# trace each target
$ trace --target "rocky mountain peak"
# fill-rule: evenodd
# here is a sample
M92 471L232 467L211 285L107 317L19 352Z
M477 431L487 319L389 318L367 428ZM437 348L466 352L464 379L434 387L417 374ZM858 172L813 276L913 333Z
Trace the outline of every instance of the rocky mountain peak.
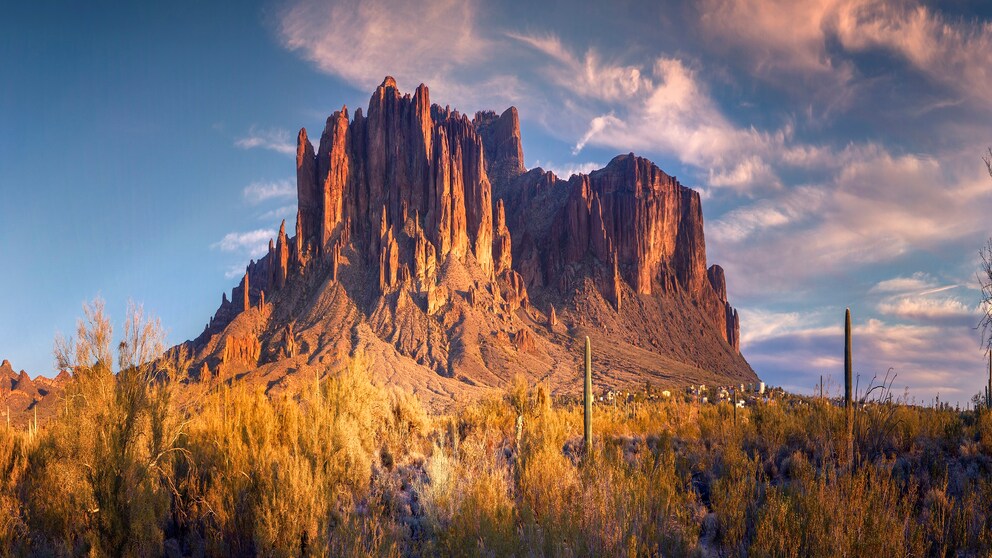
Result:
M201 336L189 343L197 359L196 369L209 370L211 378L276 374L317 366L325 369L362 353L387 377L436 399L504 384L516 373L556 378L562 390L571 390L571 361L570 336L584 331L605 341L614 353L598 356L613 364L612 376L641 386L650 377L713 382L712 377L755 378L738 350L739 321L727 298L723 269L706 263L700 195L634 153L617 156L603 169L562 180L549 172L524 168L518 110L480 111L471 119L456 110L431 103L428 87L422 84L411 94L402 92L388 75L372 94L366 111L342 108L327 119L316 150L304 128L298 133L296 162L298 205L294 236L288 236L284 221L264 258L250 263L229 302L226 295Z

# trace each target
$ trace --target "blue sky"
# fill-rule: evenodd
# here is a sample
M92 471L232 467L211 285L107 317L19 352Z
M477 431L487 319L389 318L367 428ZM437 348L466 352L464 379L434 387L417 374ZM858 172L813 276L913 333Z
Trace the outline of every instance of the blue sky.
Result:
M163 319L173 343L196 336L251 255L258 255L295 204L293 144L299 126L318 136L326 116L343 105L364 107L374 86L390 73L407 92L427 82L433 101L467 111L516 105L520 110L526 163L567 174L603 166L615 154L637 151L703 194L709 260L727 268L729 295L742 314L743 353L766 382L810 392L821 374L840 379L843 308L852 307L855 324L855 369L864 379L893 367L897 391L922 400L965 401L983 385L984 367L978 332L977 251L992 233L992 183L980 158L992 140L992 19L981 2L709 0L698 2L373 2L301 0L143 6L74 3L6 6L0 27L0 356L33 373L51 373L54 334L72 332L83 301L101 295L119 320L129 297Z

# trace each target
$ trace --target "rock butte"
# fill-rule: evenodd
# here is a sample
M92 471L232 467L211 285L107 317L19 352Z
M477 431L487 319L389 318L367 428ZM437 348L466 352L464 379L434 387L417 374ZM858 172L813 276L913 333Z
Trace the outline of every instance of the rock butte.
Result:
M249 264L239 285L226 296L200 336L186 343L206 381L252 380L276 391L335 370L357 357L369 365L377 380L410 388L438 407L471 399L522 374L561 393L577 393L580 348L575 339L593 338L596 384L605 387L753 381L756 376L739 352L739 317L728 301L725 275L719 265L707 268L700 196L647 160L631 154L617 156L605 168L564 180L542 169L525 169L517 110L478 112L474 118L432 103L426 85L404 95L390 76L372 94L367 111L342 109L329 117L315 149L305 128L298 133L296 163L298 206L294 235L288 236L284 222L264 257Z
M237 381L263 386L270 393L290 391L358 360L368 366L377 382L409 388L436 409L467 402L522 375L561 394L580 394L582 341L587 334L593 342L594 383L597 389L750 382L758 379L739 351L739 317L728 301L724 269L706 264L700 196L647 160L631 154L617 156L605 168L565 180L539 168L525 169L517 110L478 112L473 118L430 102L428 87L420 85L413 94L402 94L389 76L372 94L367 111L342 109L328 117L316 151L305 128L298 133L296 163L298 210L292 237L283 221L265 256L249 263L239 284L222 302L198 338L181 344L194 355L189 384L208 386ZM37 397L6 365L6 391L23 383L25 399Z

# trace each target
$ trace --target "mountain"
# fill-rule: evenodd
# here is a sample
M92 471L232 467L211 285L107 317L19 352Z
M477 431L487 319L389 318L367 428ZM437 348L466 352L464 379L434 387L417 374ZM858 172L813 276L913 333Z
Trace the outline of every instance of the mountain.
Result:
M64 371L53 379L38 376L33 381L26 371L15 372L9 360L3 360L0 364L0 410L0 420L23 427L36 415L46 418L54 414L60 404L59 400L69 379L69 374Z
M758 379L739 351L739 317L727 300L726 279L719 265L707 268L700 196L647 160L630 154L618 156L603 169L564 180L542 169L525 169L517 110L477 113L473 118L430 102L428 87L420 85L413 94L402 94L389 76L372 94L367 111L341 109L328 118L316 150L304 128L298 133L296 162L298 210L292 237L283 222L265 257L251 262L229 300L226 294L200 336L184 344L196 362L193 380L208 384L239 379L280 392L360 358L381 381L410 388L438 407L474 397L521 374L560 393L577 393L581 340L588 334L593 342L594 379L599 387L748 382Z

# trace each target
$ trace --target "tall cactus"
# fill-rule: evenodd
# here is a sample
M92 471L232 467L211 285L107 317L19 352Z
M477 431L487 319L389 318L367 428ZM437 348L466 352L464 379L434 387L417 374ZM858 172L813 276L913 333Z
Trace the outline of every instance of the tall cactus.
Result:
M851 317L850 308L846 309L845 324L845 400L847 443L848 462L853 464L853 377L852 350L852 334Z
M585 450L587 454L591 454L592 448L592 378L591 355L591 346L589 337L586 335L585 344L585 369L584 392L584 440Z
M992 411L992 349L990 349L989 354L989 373L988 384L986 388L986 405L989 410Z

